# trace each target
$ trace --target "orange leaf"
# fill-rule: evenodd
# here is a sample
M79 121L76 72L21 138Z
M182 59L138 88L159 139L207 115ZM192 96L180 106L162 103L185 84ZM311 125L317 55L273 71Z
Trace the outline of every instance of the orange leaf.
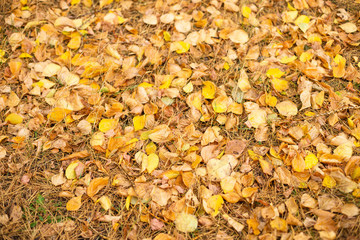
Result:
M109 177L100 178L102 177L98 178L96 178L91 181L87 189L87 194L89 197L93 197L94 196L103 188L108 184L109 178Z

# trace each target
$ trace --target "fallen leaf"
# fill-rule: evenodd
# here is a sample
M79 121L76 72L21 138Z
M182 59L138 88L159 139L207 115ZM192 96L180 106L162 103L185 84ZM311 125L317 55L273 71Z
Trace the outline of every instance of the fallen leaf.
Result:
M346 22L348 23L341 24L340 27L342 29L347 33L352 33L357 31L357 27L354 23L350 22Z
M196 216L183 212L181 212L176 216L175 223L176 228L178 231L187 233L188 232L193 232L197 229L198 223Z
M14 125L19 124L21 124L23 121L23 117L21 115L14 113L9 114L5 119L5 122L7 122Z
M209 81L204 81L203 83L204 87L202 89L202 94L204 98L209 99L213 99L215 96L216 89L216 85L213 82Z
M104 210L106 211L110 209L112 205L110 198L107 196L103 196L101 197L96 201L100 202L101 205Z
M118 120L116 119L102 119L99 124L99 130L102 132L106 132L110 130L115 128L117 126Z
M296 104L291 101L284 101L277 104L276 107L280 114L285 116L288 117L294 116L297 115L298 111Z
M99 177L101 178L96 178L92 180L87 188L87 194L89 197L93 197L94 196L102 189L108 184L109 178L110 177Z
M69 200L66 205L66 209L69 211L75 211L79 210L82 204L81 200L81 196L77 196L79 197L74 197Z
M241 29L239 29L230 33L228 36L231 41L235 43L241 44L245 44L249 39L248 33Z

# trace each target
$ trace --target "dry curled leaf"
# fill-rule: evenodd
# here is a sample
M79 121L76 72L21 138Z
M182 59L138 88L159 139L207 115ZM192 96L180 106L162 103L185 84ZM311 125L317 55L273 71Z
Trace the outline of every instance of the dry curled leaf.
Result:
M89 197L93 197L94 196L102 189L108 184L109 178L110 177L99 177L101 178L96 178L92 180L87 188L87 194Z

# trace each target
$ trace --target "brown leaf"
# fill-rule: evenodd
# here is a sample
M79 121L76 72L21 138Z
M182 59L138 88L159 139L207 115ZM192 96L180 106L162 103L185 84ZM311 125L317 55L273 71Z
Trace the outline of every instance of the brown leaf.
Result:
M60 159L60 161L63 161L73 159L80 159L85 158L89 156L90 156L90 155L87 150L85 150L83 151L77 152L67 156Z

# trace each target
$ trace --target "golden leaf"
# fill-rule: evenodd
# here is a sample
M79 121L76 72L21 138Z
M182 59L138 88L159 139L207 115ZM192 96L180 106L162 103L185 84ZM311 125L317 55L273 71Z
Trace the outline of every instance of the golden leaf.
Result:
M5 119L5 122L9 122L9 123L14 125L19 124L23 122L23 117L21 115L14 113L9 114Z
M334 188L336 185L336 181L333 177L329 175L325 175L325 176L322 183L323 186L329 188Z
M115 128L118 122L118 120L116 119L102 119L99 124L99 130L102 132L106 132L110 130Z
M159 162L159 158L155 153L151 153L151 155L150 153L147 159L147 164L146 168L149 174L151 174L158 166Z
M269 78L281 78L285 73L286 72L282 72L279 68L272 68L268 70L266 74Z
M82 204L81 200L81 196L77 196L79 197L74 197L69 200L66 205L66 209L69 211L75 211L79 210Z
M224 201L221 195L212 195L207 201L208 206L213 209L213 212L210 214L214 217L218 215L220 208L221 208Z
M99 177L101 178L96 178L92 180L91 181L87 189L87 194L89 197L93 197L94 196L103 188L108 184L109 178L110 177Z
M142 116L135 116L133 119L134 130L137 131L143 129L145 127L146 117L145 115L140 115Z
M213 100L212 105L213 108L216 113L223 113L227 111L229 104L229 98L225 95L223 95L218 97Z
M279 217L276 217L274 220L270 221L270 225L272 228L277 230L280 231L286 232L287 230L287 225L286 220L283 219Z
M209 81L205 81L203 82L204 86L202 89L202 94L204 98L209 99L213 99L215 96L216 90L216 86L213 82Z
M67 115L71 113L71 110L66 109L62 108L55 108L51 110L51 111L47 116L48 119L54 121L59 122L63 120Z
M249 18L249 17L251 13L252 12L250 7L246 6L242 6L241 10L242 14L245 18Z
M333 68L333 76L336 78L340 78L344 77L345 73L345 71L346 59L340 55L338 54L337 54L334 59L334 63L337 65L334 67Z
M309 153L305 158L305 169L310 169L314 167L318 162L318 158L312 153Z

